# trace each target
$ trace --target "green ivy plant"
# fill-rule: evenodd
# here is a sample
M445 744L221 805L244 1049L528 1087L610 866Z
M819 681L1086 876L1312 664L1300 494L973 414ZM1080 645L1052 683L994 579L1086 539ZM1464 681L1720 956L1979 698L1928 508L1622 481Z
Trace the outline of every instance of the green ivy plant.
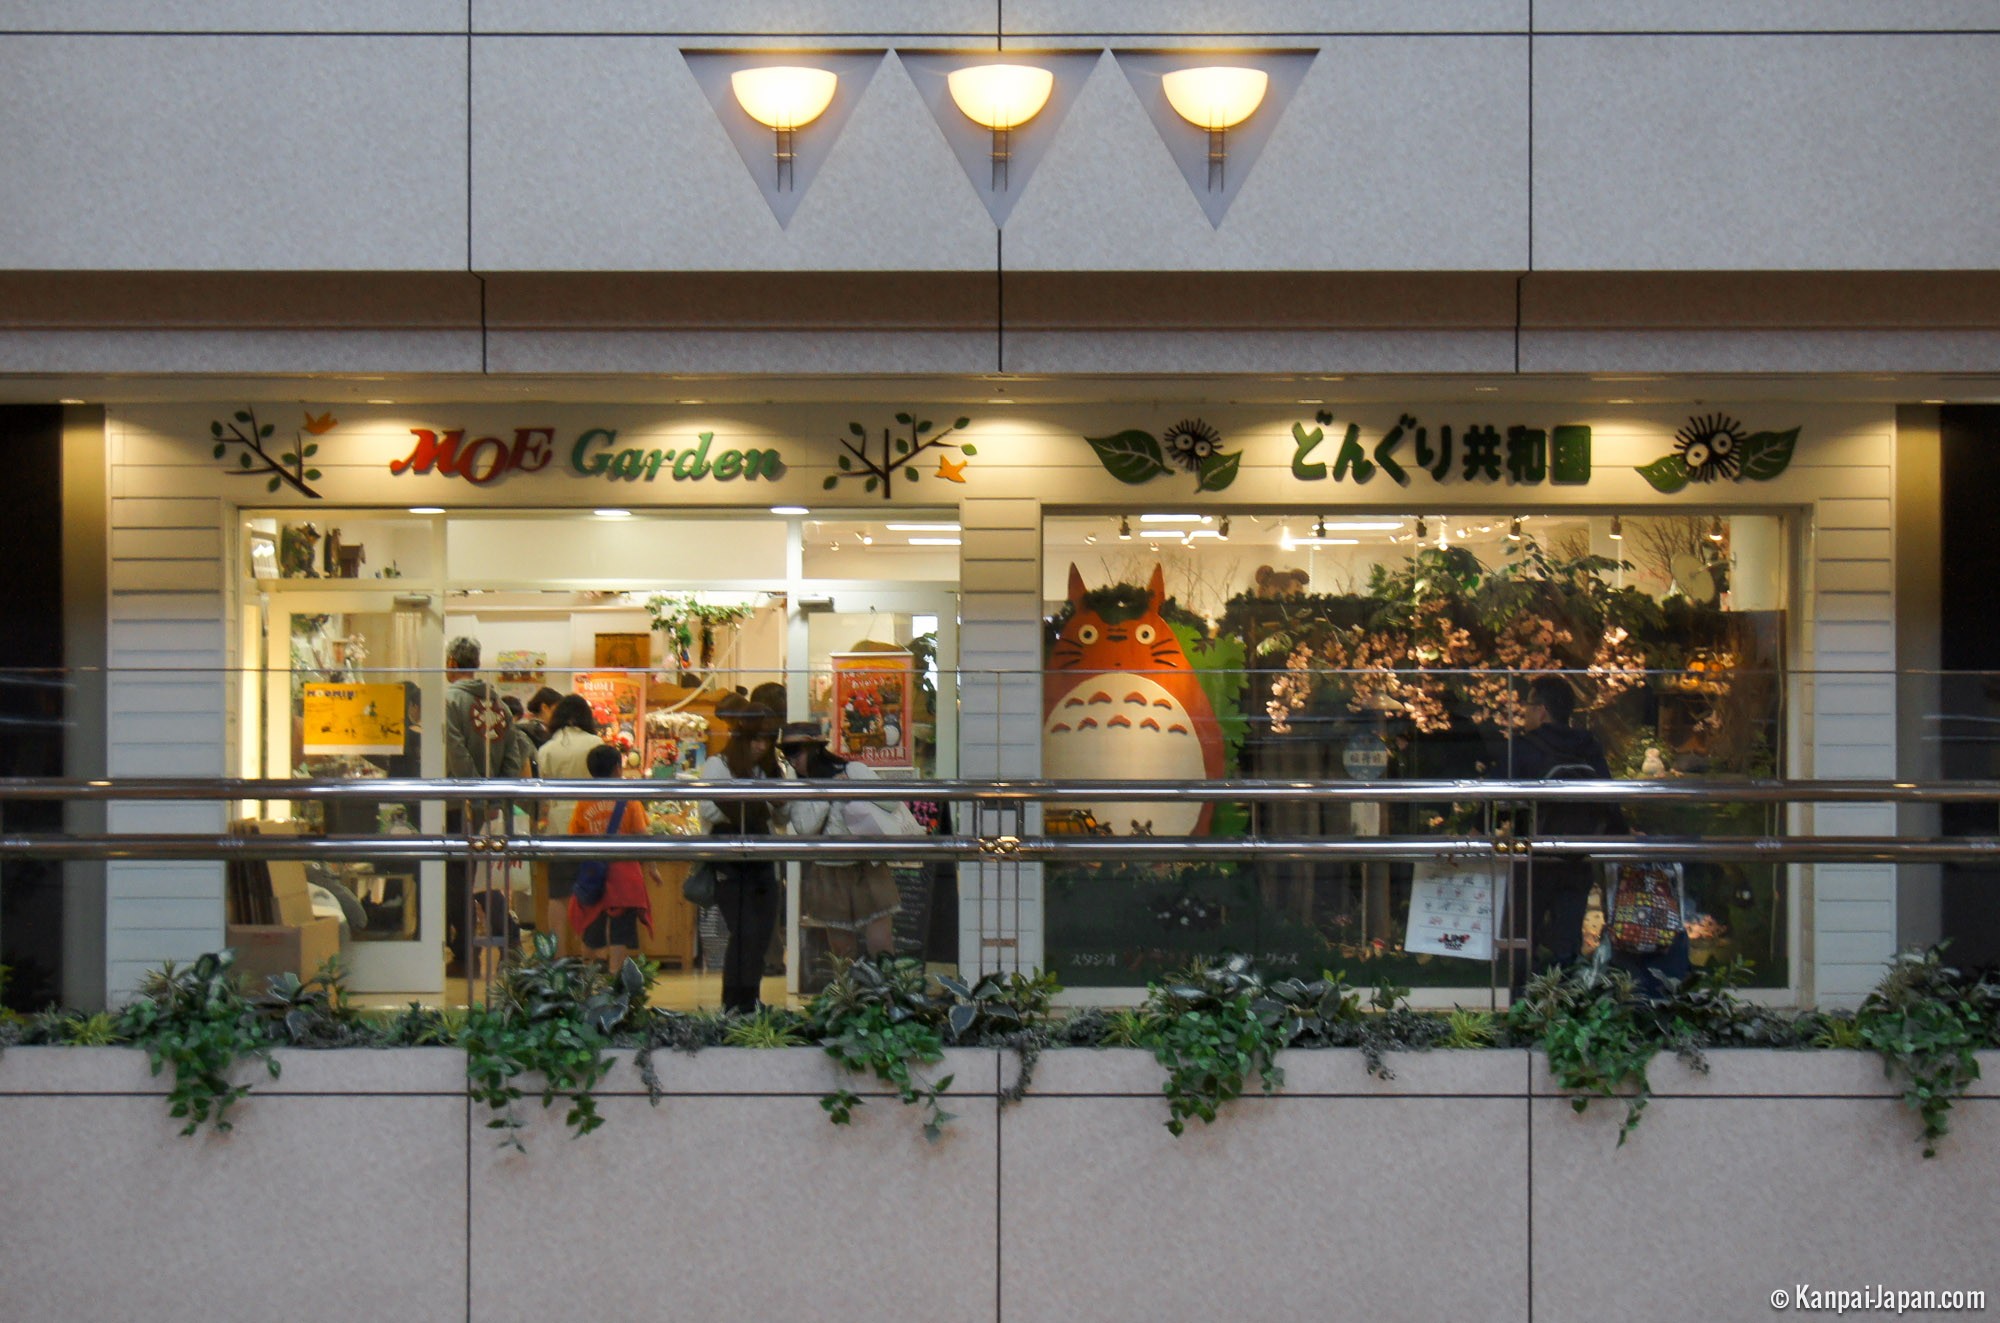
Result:
M1283 1073L1275 1054L1306 1028L1306 1014L1322 1018L1346 1013L1350 991L1330 985L1308 1006L1305 983L1294 998L1269 996L1247 957L1232 956L1215 965L1198 962L1170 983L1149 986L1138 1036L1168 1072L1162 1089L1170 1108L1166 1128L1178 1138L1191 1118L1212 1124L1223 1105L1242 1096L1253 1075L1268 1095L1283 1087Z
M191 1137L207 1122L218 1132L230 1131L229 1111L250 1092L250 1086L232 1079L240 1063L250 1058L260 1059L273 1080L280 1075L280 1065L270 1052L275 1041L266 1020L238 989L233 950L201 956L185 969L171 962L146 976L134 1000L117 1014L116 1035L146 1049L155 1077L171 1066L174 1078L168 1097L170 1115L186 1122L180 1133Z
M869 1073L895 1089L901 1102L921 1108L925 1139L936 1142L955 1115L944 1110L940 1100L955 1078L949 1074L931 1082L920 1071L942 1060L946 1012L928 993L922 962L908 957L877 955L835 962L835 976L807 1007L808 1031L823 1044L824 1050L850 1072ZM864 1102L853 1090L839 1089L821 1098L821 1105L834 1125L851 1124L853 1110Z
M578 1138L604 1124L592 1092L610 1070L612 1037L623 1029L643 1029L654 971L643 961L629 958L614 978L595 962L558 956L553 935L539 934L532 952L511 954L503 964L489 1003L468 1011L459 1042L466 1052L470 1092L494 1111L486 1126L503 1132L500 1144L524 1151L519 1133L525 1124L515 1107L527 1093L519 1081L530 1072L541 1074L540 1102L545 1110L554 1107L559 1098L567 1101L566 1123Z
M1703 1045L1774 1045L1791 1041L1787 1028L1764 1009L1743 1003L1734 991L1751 979L1751 965L1741 959L1696 969L1685 981L1668 981L1664 995L1650 999L1639 994L1630 975L1620 969L1589 964L1551 970L1532 979L1508 1012L1506 1024L1514 1035L1542 1049L1576 1113L1585 1111L1593 1097L1625 1097L1627 1110L1617 1141L1621 1147L1639 1122L1652 1096L1646 1070L1661 1050L1672 1050L1691 1070L1708 1072Z
M1936 1157L1938 1143L1949 1131L1948 1115L1954 1102L1981 1076L1975 1050L2000 1044L2000 987L1945 964L1940 948L1898 953L1883 980L1864 1000L1853 1019L1853 1037L1883 1057L1885 1075L1905 1081L1904 1102L1921 1116L1924 1158Z
M269 977L266 990L249 998L249 1004L267 1024L272 1037L290 1046L321 1047L355 1046L378 1041L379 1037L347 995L344 968L337 956L329 958L311 978L302 980L297 973L288 971Z

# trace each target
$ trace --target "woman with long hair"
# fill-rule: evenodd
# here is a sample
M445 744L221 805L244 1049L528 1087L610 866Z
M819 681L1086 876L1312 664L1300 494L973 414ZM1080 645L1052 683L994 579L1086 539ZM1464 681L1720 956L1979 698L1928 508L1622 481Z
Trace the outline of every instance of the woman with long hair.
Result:
M588 757L591 750L603 745L589 700L574 692L557 700L550 721L550 735L537 753L538 766L544 779L573 780L589 779ZM547 865L546 931L555 937L559 954L577 954L567 917L578 860L550 860ZM549 835L569 834L576 800L549 801L542 830Z

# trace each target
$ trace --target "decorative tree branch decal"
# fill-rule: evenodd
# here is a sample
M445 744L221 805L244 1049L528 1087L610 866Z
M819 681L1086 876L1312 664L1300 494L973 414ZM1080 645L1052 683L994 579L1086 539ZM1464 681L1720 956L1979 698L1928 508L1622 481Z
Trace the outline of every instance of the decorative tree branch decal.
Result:
M318 443L304 441L302 433L295 433L293 448L274 456L265 446L275 431L275 424L259 424L252 406L235 412L230 420L211 422L214 458L221 459L232 445L243 447L238 456L238 468L230 471L233 476L269 476L265 491L274 493L286 484L310 499L321 499L320 494L308 484L321 478L320 470L307 466L307 462L318 450ZM334 422L329 413L315 420L309 414L306 430L316 435L330 429Z
M918 420L908 413L896 413L895 422L909 429L908 437L898 437L887 427L882 430L880 460L870 453L870 441L867 430L859 422L850 422L847 428L853 439L838 437L844 452L837 458L839 472L824 479L823 489L834 490L842 479L862 478L865 492L880 490L885 500L891 496L894 480L899 473L905 483L916 481L922 472L910 464L921 454L934 449L943 452L955 451L966 457L976 456L976 447L969 443L954 443L944 438L970 425L970 418L960 417L942 432L932 435L934 424L929 420ZM963 483L964 460L954 462L947 453L939 453L936 478Z

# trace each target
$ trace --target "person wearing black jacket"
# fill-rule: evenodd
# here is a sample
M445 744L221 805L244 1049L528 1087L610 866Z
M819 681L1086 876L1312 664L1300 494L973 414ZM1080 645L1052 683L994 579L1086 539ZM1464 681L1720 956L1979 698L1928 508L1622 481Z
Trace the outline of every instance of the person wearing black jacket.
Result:
M1610 774L1602 744L1588 731L1571 725L1576 697L1568 682L1560 675L1543 675L1529 685L1522 726L1508 745L1507 776L1514 780L1566 780L1609 779ZM1587 857L1537 857L1533 874L1532 963L1537 970L1574 964L1582 955L1583 926L1595 867ZM1629 830L1622 809L1614 802L1549 802L1538 806L1533 826L1537 834L1561 836L1621 835ZM1525 870L1516 868L1514 892L1523 907L1527 893ZM1514 962L1515 991L1524 983L1528 962Z

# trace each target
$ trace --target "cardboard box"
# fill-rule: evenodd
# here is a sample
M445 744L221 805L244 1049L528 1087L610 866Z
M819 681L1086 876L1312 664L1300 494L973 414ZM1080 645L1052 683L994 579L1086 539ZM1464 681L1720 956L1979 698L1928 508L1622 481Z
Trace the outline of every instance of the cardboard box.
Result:
M236 972L248 979L252 991L262 991L267 977L289 971L303 979L311 977L330 958L339 954L339 920L329 917L294 925L227 925L225 932L225 943L236 950Z
M267 866L279 923L285 926L297 927L313 919L314 915L304 862L291 860L269 860Z

